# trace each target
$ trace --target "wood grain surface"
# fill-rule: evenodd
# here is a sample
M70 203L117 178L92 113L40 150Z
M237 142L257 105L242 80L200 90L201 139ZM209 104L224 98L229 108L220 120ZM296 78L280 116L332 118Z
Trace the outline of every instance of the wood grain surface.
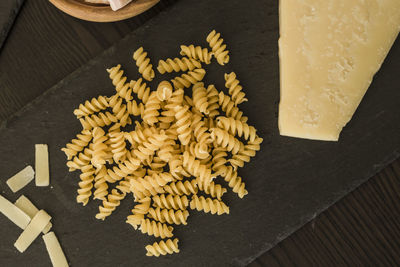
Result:
M135 18L115 23L99 24L74 19L58 10L45 0L26 2L0 54L0 122L8 117L70 73L104 50L149 19L176 2L176 0L164 0L149 11ZM253 262L250 266L357 266L361 265L378 266L398 265L400 261L400 161L396 161L366 183L323 213L301 229Z

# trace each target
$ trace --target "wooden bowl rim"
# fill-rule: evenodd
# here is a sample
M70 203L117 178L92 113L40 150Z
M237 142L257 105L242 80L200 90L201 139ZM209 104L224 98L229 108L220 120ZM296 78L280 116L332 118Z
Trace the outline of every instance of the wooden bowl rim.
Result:
M84 20L95 22L111 22L118 21L133 17L140 14L149 9L159 2L161 0L135 0L130 3L122 9L115 11L112 10L109 6L103 5L96 6L73 0L49 0L52 4L62 11L74 17Z

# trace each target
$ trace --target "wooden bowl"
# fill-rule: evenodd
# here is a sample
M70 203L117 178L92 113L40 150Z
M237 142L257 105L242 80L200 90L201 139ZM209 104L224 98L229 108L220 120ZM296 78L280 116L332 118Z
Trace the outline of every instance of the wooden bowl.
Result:
M49 0L52 4L62 11L74 17L84 20L96 22L109 22L118 21L133 17L149 9L153 6L161 0L134 0L126 6L119 10L114 11L107 5L97 4L93 4L87 3L82 0Z

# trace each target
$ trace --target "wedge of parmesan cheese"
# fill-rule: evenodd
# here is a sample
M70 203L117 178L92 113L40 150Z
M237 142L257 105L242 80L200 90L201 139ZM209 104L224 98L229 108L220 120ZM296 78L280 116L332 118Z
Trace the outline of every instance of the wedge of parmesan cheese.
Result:
M36 144L35 147L35 165L36 175L35 180L36 186L48 186L49 184L49 167L48 152L48 148L47 144Z
M29 216L24 212L5 198L4 197L0 195L0 212L4 214L7 218L15 224L22 229L25 229L31 221L31 217Z
M33 169L29 164L28 166L10 178L6 181L7 184L13 192L14 193L15 193L24 187L30 182L34 179L34 175L35 173Z
M47 234L43 235L43 239L51 261L53 266L54 267L68 267L68 263L66 259L65 255L57 238L54 232L50 232Z
M22 195L16 200L15 205L16 206L24 212L32 219L39 211L35 205L26 197L23 195ZM52 227L52 223L50 221L43 230L43 234L45 234L49 232Z
M39 235L47 225L50 222L51 218L44 210L40 210L33 218L31 221L22 233L18 238L14 245L21 253L25 251L31 244Z
M122 8L131 2L133 0L109 0L109 3L113 11L117 11L117 10Z
M281 95L279 110L279 129L281 135L311 139L333 141L337 141L342 128L349 122L372 81L373 77L380 67L399 33L400 27L400 0L280 0L280 28L279 51L280 61Z

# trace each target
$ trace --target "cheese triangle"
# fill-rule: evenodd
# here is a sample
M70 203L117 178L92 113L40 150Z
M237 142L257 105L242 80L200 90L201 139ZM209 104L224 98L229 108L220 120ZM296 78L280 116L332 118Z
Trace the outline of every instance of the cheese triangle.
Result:
M280 0L280 32L279 47L281 90L281 98L279 108L279 129L281 135L318 140L337 141L342 128L349 122L372 81L374 75L379 69L400 31L400 0Z

